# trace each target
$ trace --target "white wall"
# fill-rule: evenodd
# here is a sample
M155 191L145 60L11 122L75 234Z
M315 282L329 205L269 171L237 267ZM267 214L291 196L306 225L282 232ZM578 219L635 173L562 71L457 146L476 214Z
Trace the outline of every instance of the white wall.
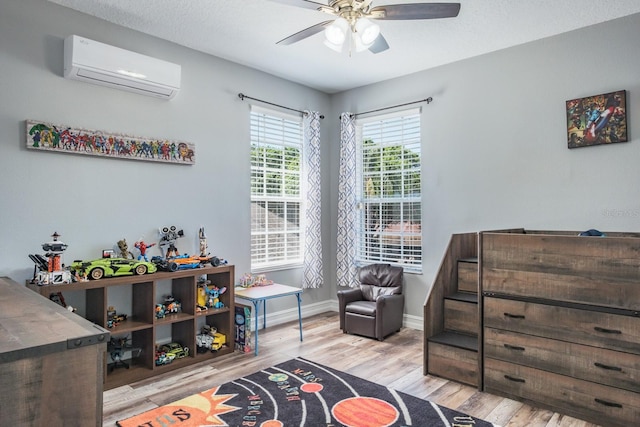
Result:
M315 110L328 114L329 95L263 73L102 21L43 0L0 0L0 151L0 200L2 205L0 228L0 274L21 282L32 277L33 265L27 254L42 253L41 245L56 230L69 247L63 260L99 258L102 249L111 247L123 237L131 244L143 235L147 242L158 241L158 226L175 225L183 229L186 235L177 245L181 252L196 252L198 227L205 226L210 252L235 263L237 276L250 269L249 154L249 103L238 98L238 92L295 108ZM76 34L182 65L182 89L175 99L167 101L70 80L63 79L63 39L70 34ZM188 141L196 144L196 165L184 166L39 152L25 149L25 119L33 119L87 128ZM305 304L332 299L333 293L329 284L324 289L305 292ZM299 286L301 281L299 268L278 273L278 281ZM321 125L323 133L330 133L327 121ZM158 254L157 248L152 248L150 254Z
M505 227L540 229L639 231L640 203L638 183L640 79L640 19L638 15L331 96L260 72L89 17L43 0L0 0L0 174L0 274L20 282L31 277L33 266L26 254L37 253L55 230L69 246L65 261L96 256L122 238L155 240L157 227L174 224L184 229L187 237L178 242L180 250L197 250L197 227L205 226L212 252L233 262L239 275L249 270L249 187L248 104L237 99L237 92L298 108L321 111L326 117L322 123L323 219L326 287L305 292L303 303L307 308L335 299L335 242L339 148L338 115L344 111L359 112L433 96L434 102L423 107L425 273L407 276L407 314L414 319L422 315L422 306L451 234ZM76 34L183 65L182 91L174 100L166 101L62 79L63 38L70 34ZM186 140L197 144L197 165L179 166L26 151L24 121L28 118L97 129ZM564 109L566 100L626 88L631 142L570 150L566 146ZM299 268L271 274L275 280L296 285L302 281ZM270 311L293 309L294 301L270 303Z
M522 227L531 229L640 231L640 169L637 164L640 154L640 14L611 22L342 93L332 98L333 112L361 112L433 96L433 104L423 104L423 186L424 274L408 276L407 313L419 315L451 234L499 228ZM614 91L626 88L630 142L568 150L566 136L565 100ZM331 177L338 177L337 142L334 138L331 162ZM337 188L337 178L332 180L331 188Z

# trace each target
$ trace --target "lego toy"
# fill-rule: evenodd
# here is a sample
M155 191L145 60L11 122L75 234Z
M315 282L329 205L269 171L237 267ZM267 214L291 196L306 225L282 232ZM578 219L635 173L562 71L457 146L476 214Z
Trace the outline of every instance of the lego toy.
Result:
M197 350L195 350L199 353L203 353L208 351L215 352L219 350L223 346L226 344L226 335L221 333L213 326L208 325L204 325L201 333L196 336Z
M200 255L201 257L205 257L208 255L207 251L208 247L207 242L207 238L204 230L204 226L199 229L199 239Z
M42 244L42 249L46 252L44 256L37 254L34 255L30 254L29 257L34 263L34 275L32 282L40 285L51 284L55 285L71 283L73 278L71 272L62 265L62 253L67 249L68 245L58 240L60 236L56 231L52 235L53 240Z
M61 292L55 292L50 294L49 299L63 307L72 312L76 312L78 310L77 309L71 306L66 304L65 300Z
M159 230L160 232L160 238L159 245L161 249L162 255L165 258L167 258L179 255L179 252L176 246L177 239L184 236L183 230L179 230L174 226L167 227L165 226Z
M122 322L126 320L128 315L124 314L118 314L113 306L109 306L107 310L107 328L113 328L118 326L120 322Z
M197 286L196 311L204 311L208 309L207 304L208 286L212 282L205 277L207 276L203 276L199 278Z
M162 365L169 364L175 359L175 355L173 354L168 354L164 351L159 348L156 348L155 355L155 365L158 366Z
M211 259L207 257L202 257L194 255L193 256L183 255L172 256L165 259L159 256L152 257L151 261L156 265L158 269L172 272L180 270L199 268L204 266L204 264L209 263Z
M216 332L214 335L214 339L211 348L212 351L217 351L221 348L226 344L226 335L222 334L223 333Z
M244 287L267 286L273 284L272 280L267 279L265 275L260 275L254 276L249 273L245 273L241 278L239 286Z
M124 239L118 241L117 244L118 248L120 251L120 257L126 259L134 259L134 257L133 253L129 251L128 246L126 239L122 238Z
M80 260L76 260L71 264L70 269L78 274L87 276L91 279L97 280L105 277L135 275L142 275L157 272L157 266L151 262L120 258L101 258L94 260L85 262Z
M252 307L235 303L235 314L234 318L235 328L235 349L240 352L249 353L251 352L251 330L250 326L251 322L251 308Z
M149 260L146 254L147 249L152 247L155 246L155 243L148 244L142 240L139 240L134 243L134 247L140 251L140 253L138 257L138 261L139 260L143 259L148 262Z
M206 306L209 308L219 309L224 307L224 303L218 298L227 291L226 287L219 288L215 286L209 286L207 289L208 297Z
M176 358L183 358L189 355L189 347L184 347L180 344L176 342L173 342L168 344L162 345L161 350L167 354L167 356L172 355Z
M161 319L165 317L166 311L165 313L165 308L164 304L156 304L155 307L155 316L157 319Z
M181 311L181 303L174 298L173 296L169 295L165 298L164 302L165 310L165 314L169 314L182 312Z
M132 353L132 357L138 357L141 352L140 348L133 347L130 343L131 339L127 336L125 337L112 337L107 345L107 348L113 363L109 365L109 370L110 372L119 367L123 367L129 370L129 364L123 360L123 353L128 351Z

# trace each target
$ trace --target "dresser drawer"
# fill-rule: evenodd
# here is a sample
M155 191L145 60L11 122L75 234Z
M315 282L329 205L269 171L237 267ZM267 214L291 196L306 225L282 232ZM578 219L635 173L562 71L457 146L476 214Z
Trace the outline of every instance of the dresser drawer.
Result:
M522 234L499 234L483 233L482 244L482 282L484 291L524 297L538 298L640 311L640 239L633 239L612 237L600 238L588 238L575 236Z
M635 426L640 418L640 396L636 393L544 371L486 357L485 362L484 387L486 392L503 395L521 400L525 400L537 403L547 408L605 426L618 426L622 427Z
M485 328L484 335L484 355L488 357L544 370L633 391L640 392L640 355L620 352L573 343L489 328Z
M484 297L484 327L506 330L578 343L592 346L637 354L640 354L640 318L636 317L528 302L490 297Z

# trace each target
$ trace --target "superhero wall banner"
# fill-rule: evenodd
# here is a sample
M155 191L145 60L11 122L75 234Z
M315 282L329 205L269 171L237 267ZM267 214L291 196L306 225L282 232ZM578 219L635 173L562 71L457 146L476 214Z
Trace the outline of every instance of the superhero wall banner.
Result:
M121 159L141 160L186 165L195 165L195 144L164 139L135 136L105 131L83 129L66 125L49 123L41 121L26 120L26 146L30 149L53 152L79 154Z
M566 101L567 130L568 148L576 148L580 147L629 141L627 133L626 94L625 89L619 91Z

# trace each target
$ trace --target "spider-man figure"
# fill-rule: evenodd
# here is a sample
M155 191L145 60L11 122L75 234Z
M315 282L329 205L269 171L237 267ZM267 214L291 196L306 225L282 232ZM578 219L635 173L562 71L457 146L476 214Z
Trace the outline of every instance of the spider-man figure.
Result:
M136 242L135 242L134 246L140 251L140 255L138 256L138 260L144 259L144 260L148 262L148 258L146 254L147 249L153 246L155 246L155 243L150 244L146 244L144 241L140 240Z

